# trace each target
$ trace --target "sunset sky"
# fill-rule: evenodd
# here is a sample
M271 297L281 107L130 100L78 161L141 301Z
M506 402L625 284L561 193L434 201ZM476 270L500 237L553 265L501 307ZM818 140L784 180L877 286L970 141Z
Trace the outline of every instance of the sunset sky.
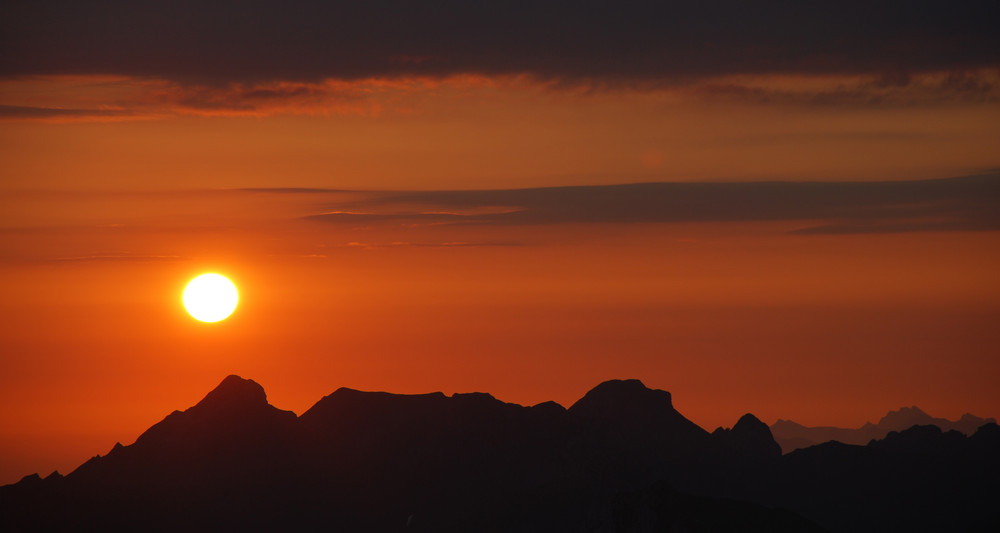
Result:
M568 406L601 380L630 377L672 392L678 410L709 431L750 411L769 424L779 417L810 425L858 426L903 405L917 405L934 416L1000 416L1000 8L995 1L772 3L767 8L744 2L409 2L379 0L290 6L283 2L4 2L0 7L0 485L36 472L68 471L120 441L125 445L172 410L190 407L229 373L262 383L273 405L299 413L340 386L403 393L488 391L504 401L532 404L551 399ZM210 325L191 319L180 302L185 283L205 271L225 274L240 288L240 305L230 318Z

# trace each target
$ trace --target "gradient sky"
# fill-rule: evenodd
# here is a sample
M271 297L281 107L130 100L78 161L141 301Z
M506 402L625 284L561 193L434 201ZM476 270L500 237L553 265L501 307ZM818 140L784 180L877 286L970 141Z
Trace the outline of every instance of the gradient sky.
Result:
M275 406L300 412L340 386L405 393L487 391L506 401L530 404L552 399L567 406L606 378L635 378L673 393L677 409L703 427L730 426L747 411L770 423L779 417L814 425L858 426L903 405L917 405L935 416L1000 416L1000 276L1000 7L994 2L773 3L764 8L740 2L364 2L291 7L282 2L3 2L0 15L0 484L33 472L70 471L86 459L134 437L173 410L191 406L230 372L261 382ZM226 274L239 286L242 300L234 316L218 324L196 323L180 306L184 284L206 270Z

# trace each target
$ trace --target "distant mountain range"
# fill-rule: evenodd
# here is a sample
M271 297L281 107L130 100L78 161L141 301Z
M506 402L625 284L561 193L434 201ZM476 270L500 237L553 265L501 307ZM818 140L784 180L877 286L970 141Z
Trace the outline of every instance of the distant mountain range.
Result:
M910 406L891 411L876 424L868 422L861 427L854 429L827 426L807 427L790 420L779 419L770 429L775 439L786 453L799 448L804 448L831 441L837 441L842 443L864 445L873 440L884 439L891 431L901 431L917 425L933 425L945 431L957 431L970 436L981 426L988 423L996 423L995 418L982 418L966 413L957 421L932 417L916 406Z
M260 384L231 375L194 407L171 413L128 446L117 444L106 455L92 458L68 475L28 476L18 483L0 487L0 531L253 531L618 532L995 531L1000 519L995 502L1000 501L1000 426L986 423L971 436L933 426L916 426L862 446L828 443L783 455L769 428L751 414L743 416L733 427L707 432L674 410L670 392L648 389L638 380L608 381L597 386L567 410L552 401L529 407L505 403L485 393L402 395L339 388L300 416L270 405Z

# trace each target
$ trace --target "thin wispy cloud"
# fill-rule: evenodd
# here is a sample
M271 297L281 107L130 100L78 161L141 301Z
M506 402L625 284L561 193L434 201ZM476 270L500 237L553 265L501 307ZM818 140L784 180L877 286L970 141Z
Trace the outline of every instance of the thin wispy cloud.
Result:
M820 79L771 77L765 78L740 76L706 80L683 89L684 94L710 102L729 102L770 105L817 107L881 108L924 107L948 104L994 104L1000 102L1000 69L981 69L962 71L947 71L916 75L905 74L843 77L829 77Z
M32 119L69 121L76 120L116 120L133 118L133 112L123 109L86 109L6 105L0 105L0 120L7 119Z
M89 262L138 262L181 261L187 258L177 255L164 255L136 254L124 252L107 252L76 256L69 256L56 258L52 261L62 263Z
M381 242L369 242L351 241L341 244L342 247L363 249L368 250L402 248L463 248L486 247L506 247L523 246L523 243L511 242L490 242L484 241L480 242L472 241L420 242L401 241Z

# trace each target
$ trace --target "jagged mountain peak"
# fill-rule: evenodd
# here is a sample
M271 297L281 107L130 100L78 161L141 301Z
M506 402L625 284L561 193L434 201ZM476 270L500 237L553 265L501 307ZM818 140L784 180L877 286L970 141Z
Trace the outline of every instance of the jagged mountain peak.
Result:
M897 429L904 429L917 423L929 421L933 418L917 406L905 406L896 410L892 410L880 419L877 425L883 427L889 427L896 430L898 426L904 426Z
M666 391L648 388L638 379L604 381L592 389L569 408L569 412L591 418L617 418L630 412L667 411L673 411L671 394Z
M263 387L254 381L231 374L194 406L184 411L175 411L140 435L132 446L115 446L107 457L121 456L124 451L134 446L148 450L165 450L197 447L202 443L214 441L238 440L252 435L256 438L282 430L294 422L297 417L293 412L279 409L269 404ZM133 450L126 455L137 453Z
M235 374L228 376L191 409L200 411L207 410L227 410L251 407L258 407L268 405L266 393L261 385L252 380L243 378Z
M757 431L761 429L767 429L769 434L770 431L767 425L754 415L751 413L746 413L740 418L734 426L732 431Z
M716 429L714 433L725 432L730 432L738 434L755 433L763 433L765 429L770 436L770 427L751 413L746 413L738 419L737 423L731 428L726 428L720 427Z
M756 457L762 459L772 459L781 456L781 448L774 439L770 428L753 414L747 413L741 417L731 429L719 427L711 435L726 448L728 453L746 457Z

